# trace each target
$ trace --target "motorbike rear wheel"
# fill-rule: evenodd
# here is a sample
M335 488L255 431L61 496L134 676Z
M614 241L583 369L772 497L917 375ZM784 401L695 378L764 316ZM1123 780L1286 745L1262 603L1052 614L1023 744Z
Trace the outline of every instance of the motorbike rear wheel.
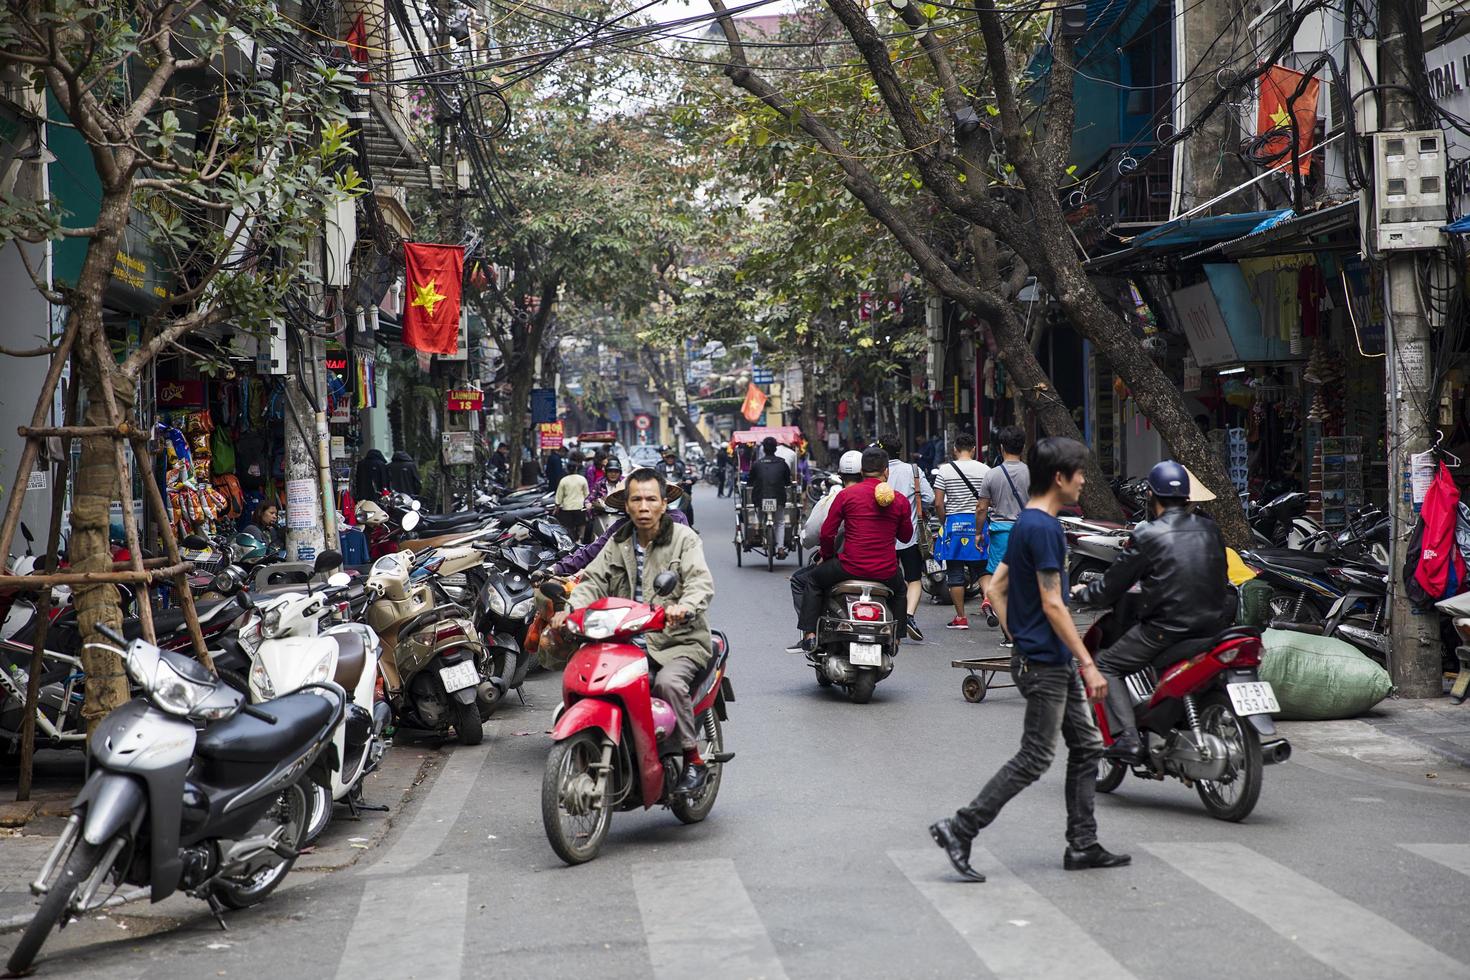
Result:
M468 746L480 745L484 738L483 724L478 705L473 702L467 705L455 701L454 706L454 719L453 723L459 743Z
M1110 793L1116 790L1128 773L1128 768L1125 764L1102 758L1099 762L1099 768L1096 785L1097 792L1104 793Z
M262 824L272 820L285 829L280 838L280 845L292 853L293 857L283 858L273 852L267 852L260 857L260 864L255 864L232 876L221 874L211 886L211 891L224 906L233 909L243 909L259 903L271 894L294 865L296 852L305 844L305 834L310 814L309 794L313 785L308 776L282 791L273 807L251 831L270 832Z
M874 670L861 670L848 689L850 701L855 704L867 704L871 699L878 681L878 673Z
M548 756L542 784L542 813L544 829L552 849L567 864L574 865L590 861L598 855L610 827L611 808L606 804L612 785L605 785L602 799L595 802L588 799L595 767L601 764L602 740L597 732L585 730L566 740L555 744Z
M670 808L677 818L687 825L705 820L713 806L719 789L724 765L714 762L708 762L710 771L705 787L696 797L679 796L670 800ZM717 713L712 707L696 720L700 731L699 748L701 755L709 761L724 751L722 727Z
M1231 822L1239 822L1248 816L1258 801L1263 779L1263 761L1259 735L1248 721L1237 716L1229 699L1223 692L1215 691L1203 699L1200 708L1201 725L1205 734L1214 734L1225 742L1232 758L1239 758L1239 765L1226 775L1233 778L1217 781L1198 780L1196 787L1200 799L1211 816Z
M331 788L309 780L307 785L309 812L302 846L313 844L331 823L333 815L333 800Z
M63 919L78 888L94 873L95 867L104 852L104 846L88 844L78 833L72 850L59 873L54 877L40 906L7 961L7 970L12 975L20 975L27 971L53 928Z

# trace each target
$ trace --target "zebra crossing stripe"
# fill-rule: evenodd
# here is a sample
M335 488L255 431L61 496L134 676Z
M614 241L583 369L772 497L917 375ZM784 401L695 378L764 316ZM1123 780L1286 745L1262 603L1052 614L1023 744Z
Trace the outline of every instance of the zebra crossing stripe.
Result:
M364 977L391 976L457 980L461 974L467 904L468 874L453 874L368 880L336 974L337 980L360 980Z
M891 851L887 854L903 874L963 938L997 980L1074 980L1081 976L1093 980L1127 980L1133 976L1060 908L1022 881L982 846L972 849L972 863L988 877L984 884L959 882L952 875L942 853L934 849Z
M1415 854L1440 864L1463 875L1470 876L1470 844L1399 844L1400 847Z
M438 850L464 808L471 790L489 754L488 748L473 748L457 747L448 757L426 797L410 822L383 856L361 872L366 875L400 874L410 871Z
M1415 976L1470 980L1470 967L1436 950L1389 921L1288 868L1240 844L1225 842L1144 844L1144 848L1179 871L1251 915L1325 965L1354 980L1377 980L1392 976Z
M658 980L682 980L686 978L746 980L785 980L787 975L731 859L708 859L638 864L631 872L654 974Z

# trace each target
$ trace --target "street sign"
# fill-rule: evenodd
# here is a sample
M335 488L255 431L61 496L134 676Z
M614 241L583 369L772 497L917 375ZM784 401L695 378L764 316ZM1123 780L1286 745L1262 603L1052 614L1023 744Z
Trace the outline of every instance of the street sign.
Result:
M757 368L752 371L752 382L759 385L768 385L773 383L774 379L774 374L770 369Z
M483 407L483 392L471 389L451 389L446 393L447 411L480 411Z
M635 417L635 427L641 432L645 432L651 428L652 420L650 416L646 414L640 414Z
M553 422L557 420L557 401L555 389L549 388L533 388L530 393L531 403L532 423L537 424Z
M564 424L558 420L557 422L543 423L539 425L539 444L541 449L545 450L558 449L562 448L564 439Z

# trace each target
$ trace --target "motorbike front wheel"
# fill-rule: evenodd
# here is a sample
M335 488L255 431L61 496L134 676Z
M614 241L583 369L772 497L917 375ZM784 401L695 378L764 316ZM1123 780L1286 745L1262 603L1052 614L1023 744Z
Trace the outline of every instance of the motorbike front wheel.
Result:
M1202 700L1200 713L1203 732L1218 736L1226 744L1233 766L1220 781L1198 781L1196 787L1199 797L1209 813L1218 819L1239 823L1248 816L1258 801L1263 779L1263 761L1259 735L1248 721L1237 716L1229 699L1223 692L1215 691Z
M54 926L58 924L66 913L77 890L93 874L96 865L104 851L102 846L89 844L78 833L75 845L60 871L52 880L43 901L7 961L8 974L19 976L26 972Z
M686 824L696 823L704 820L712 809L719 789L723 768L723 764L709 761L709 775L705 786L698 795L691 797L679 796L670 800L670 809L680 821ZM721 721L712 707L696 720L701 734L699 749L701 754L706 760L712 760L724 751Z
M604 786L602 799L593 799L596 767L601 764L602 738L596 731L583 730L570 738L555 744L548 756L542 787L542 817L548 840L555 853L569 865L583 864L597 856L610 828L611 809L606 802L608 786Z

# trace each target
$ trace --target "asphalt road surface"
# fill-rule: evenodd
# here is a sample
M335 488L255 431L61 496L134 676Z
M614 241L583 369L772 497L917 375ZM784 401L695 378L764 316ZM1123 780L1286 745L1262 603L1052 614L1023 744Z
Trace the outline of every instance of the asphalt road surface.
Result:
M1469 794L1457 777L1430 781L1412 766L1366 765L1348 755L1301 751L1291 763L1268 769L1258 809L1243 825L1215 822L1182 784L1128 781L1098 804L1102 841L1135 857L1130 869L1064 872L1062 765L1022 794L976 842L975 864L990 877L985 885L959 882L924 828L968 799L1017 746L1023 703L1013 689L995 689L982 704L965 703L952 659L995 649L992 631L945 632L946 608L920 607L929 642L905 645L896 670L865 707L817 686L811 670L781 650L795 636L786 578L794 564L735 568L730 504L702 488L696 512L718 587L712 621L731 637L734 702L724 733L735 754L709 821L686 828L665 810L616 814L602 857L585 866L564 868L545 842L539 814L540 783L559 678L537 674L527 686L528 705L497 715L481 748L445 750L445 765L402 815L383 846L360 866L280 893L258 909L233 914L226 934L204 912L146 937L81 923L47 945L41 975L156 980L221 976L729 978L936 977L1060 978L1237 976L1309 978L1470 977L1470 937L1463 906L1470 889Z

